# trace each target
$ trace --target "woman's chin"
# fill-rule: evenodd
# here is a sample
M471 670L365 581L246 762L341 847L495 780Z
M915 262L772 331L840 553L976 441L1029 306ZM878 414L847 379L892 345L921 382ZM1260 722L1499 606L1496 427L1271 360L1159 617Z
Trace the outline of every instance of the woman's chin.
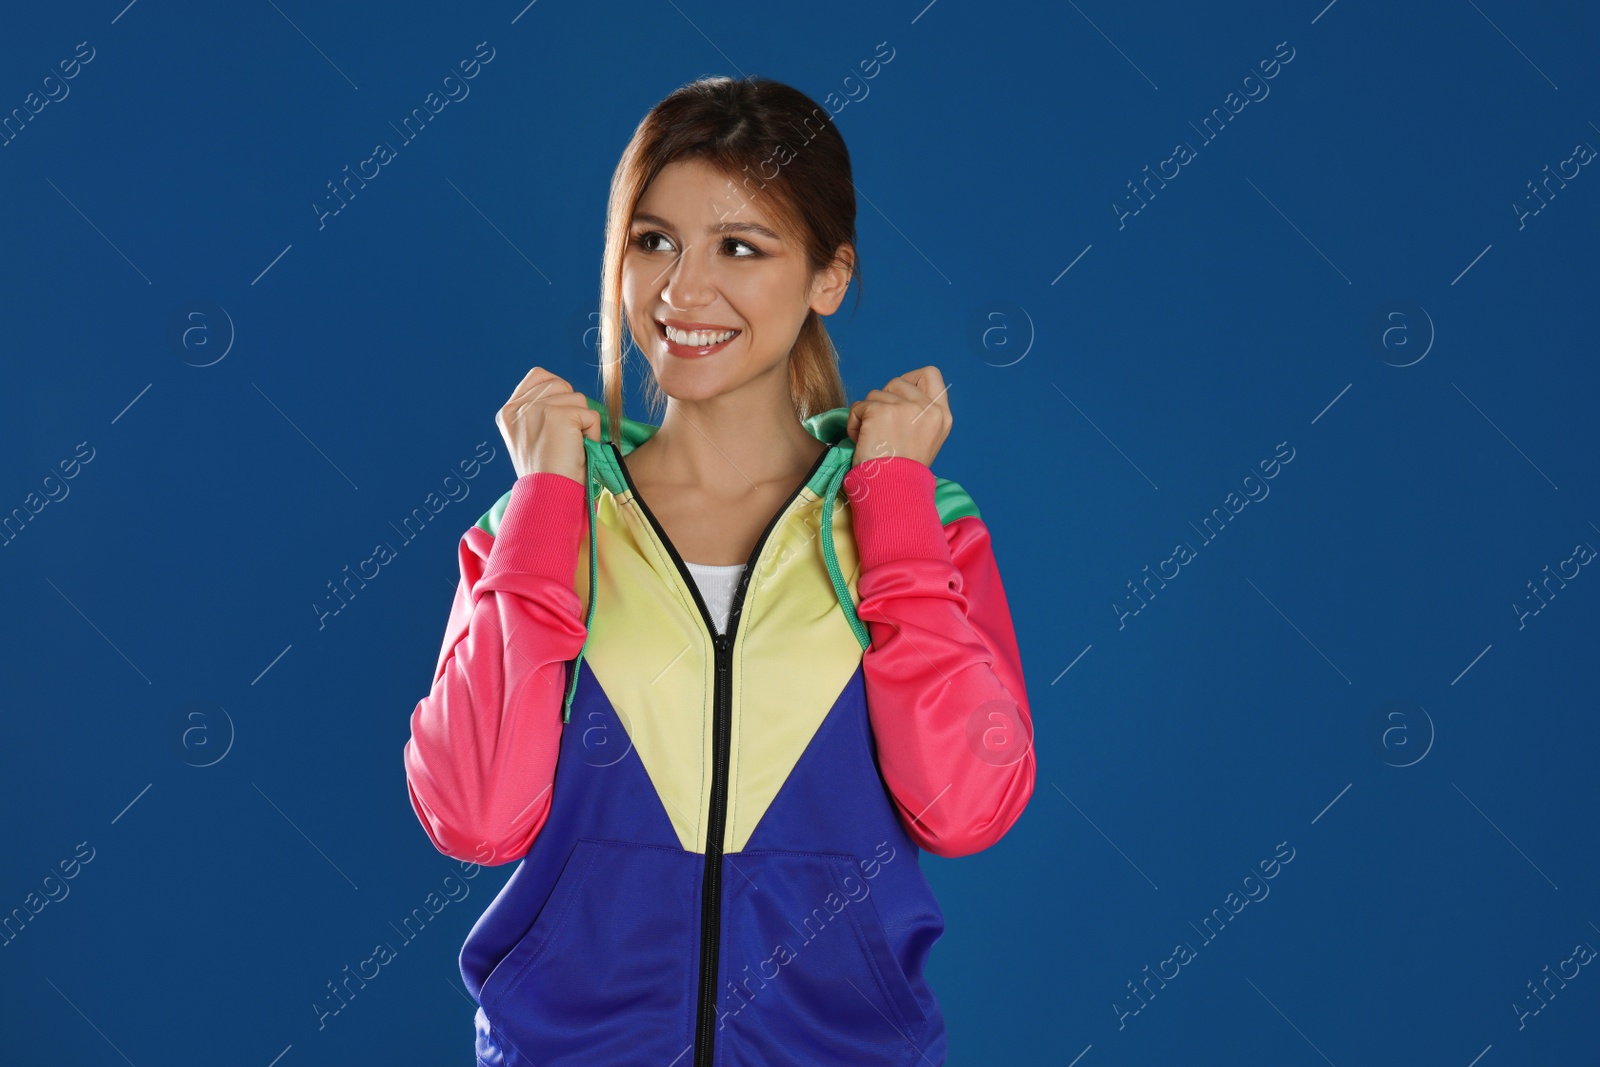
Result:
M676 361L669 358L666 368L657 368L656 379L662 393L674 400L692 402L708 400L728 390L722 375L705 373L691 361ZM682 367L672 367L673 362L690 364Z

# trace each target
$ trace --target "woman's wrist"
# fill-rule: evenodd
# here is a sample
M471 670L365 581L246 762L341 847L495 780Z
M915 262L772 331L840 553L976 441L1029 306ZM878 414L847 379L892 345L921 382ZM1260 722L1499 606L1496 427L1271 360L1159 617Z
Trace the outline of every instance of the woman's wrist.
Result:
M907 456L874 457L852 467L842 483L852 508L854 531L863 570L894 559L915 558L950 560L949 549L935 501L936 477L928 466Z
M587 525L586 486L569 476L553 472L533 471L519 477L514 484L490 554L489 569L541 575L563 583L572 579L582 536Z

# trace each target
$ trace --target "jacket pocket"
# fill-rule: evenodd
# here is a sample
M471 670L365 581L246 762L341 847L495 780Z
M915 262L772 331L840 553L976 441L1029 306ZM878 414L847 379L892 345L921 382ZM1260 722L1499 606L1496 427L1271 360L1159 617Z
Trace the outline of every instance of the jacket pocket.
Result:
M919 1046L927 1019L871 897L879 885L847 854L774 851L745 851L725 856L729 894L720 972L719 1017L726 1030L727 1063L741 1067L850 1063L857 1067L919 1062Z
M672 1063L692 1039L700 857L680 849L580 837L531 928L493 970L484 984L481 1001L488 1028L479 1032L479 1056L484 1062L558 1067L565 1064Z

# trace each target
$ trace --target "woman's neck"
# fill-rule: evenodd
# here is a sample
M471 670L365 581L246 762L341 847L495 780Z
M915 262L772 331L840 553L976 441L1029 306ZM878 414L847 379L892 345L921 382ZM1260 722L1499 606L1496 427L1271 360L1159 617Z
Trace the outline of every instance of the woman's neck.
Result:
M659 430L629 454L630 470L660 484L697 486L718 496L737 496L772 484L791 486L828 446L803 428L786 396L779 405L752 406L746 399L726 395L703 401L670 400Z

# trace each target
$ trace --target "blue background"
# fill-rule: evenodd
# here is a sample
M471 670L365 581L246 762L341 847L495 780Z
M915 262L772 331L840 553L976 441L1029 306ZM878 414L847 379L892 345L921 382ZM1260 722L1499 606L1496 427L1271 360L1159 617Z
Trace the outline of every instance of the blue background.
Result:
M1592 7L1477 0L1407 4L770 4L208 4L111 1L9 11L0 44L0 113L10 113L84 40L95 57L1 149L0 514L68 488L0 547L5 675L0 913L10 914L86 841L94 856L0 952L0 1061L153 1064L467 1063L474 1012L455 965L466 932L514 867L487 868L322 1029L312 1004L459 868L431 848L408 803L401 754L413 705L427 692L456 579L456 539L513 481L493 414L535 362L598 394L585 328L596 303L607 183L634 124L671 88L706 73L764 73L812 94L855 93L837 120L853 152L866 292L829 321L852 399L927 362L943 370L956 423L935 467L970 490L992 531L1024 658L1040 775L1031 805L1005 840L975 857L922 859L949 923L929 974L950 1023L951 1063L1532 1064L1595 1059L1600 979L1588 965L1541 1007L1528 988L1600 935L1594 723L1600 579L1573 561L1542 607L1529 588L1599 539L1593 322L1600 176L1585 165L1541 205L1528 188L1600 136ZM483 40L495 58L354 200L319 226L315 203ZM314 605L483 443L496 459L320 630ZM1196 955L1151 998L1130 990L1186 940ZM1142 202L1130 191L1183 141L1194 156ZM1211 942L1196 931L1208 914L1263 887ZM1183 541L1194 550L1175 578L1132 592ZM895 54L871 81L848 80L884 40ZM94 456L68 481L45 481L84 441ZM1269 882L1245 881L1280 846L1294 857ZM1283 443L1294 455L1270 480L1248 478ZM1272 79L1246 81L1281 45Z

